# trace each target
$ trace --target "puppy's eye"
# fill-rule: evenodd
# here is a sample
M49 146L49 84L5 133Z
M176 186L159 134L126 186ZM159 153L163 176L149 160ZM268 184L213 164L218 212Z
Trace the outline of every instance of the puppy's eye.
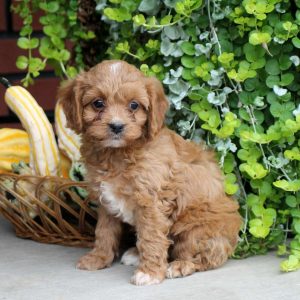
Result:
M129 104L130 109L132 110L136 110L139 106L139 104L137 102L133 101Z
M105 104L102 98L97 98L99 99L95 99L92 103L93 107L96 109L103 109L105 106Z

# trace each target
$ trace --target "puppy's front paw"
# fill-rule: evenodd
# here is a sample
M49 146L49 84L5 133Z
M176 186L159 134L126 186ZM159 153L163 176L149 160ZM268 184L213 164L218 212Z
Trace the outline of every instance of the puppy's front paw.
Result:
M136 271L134 275L131 278L131 283L139 286L146 285L151 285L158 284L163 281L164 278L161 276L154 276L147 273L145 273L141 271Z
M109 266L110 266L111 262L102 258L104 257L100 255L95 253L90 252L90 253L87 254L80 258L76 266L77 269L93 271L105 268Z

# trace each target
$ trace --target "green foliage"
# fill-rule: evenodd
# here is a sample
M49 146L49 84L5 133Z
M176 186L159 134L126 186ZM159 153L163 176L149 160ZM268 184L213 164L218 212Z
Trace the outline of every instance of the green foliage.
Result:
M88 40L94 38L94 33L86 30L80 26L77 17L78 4L76 0L67 1L59 0L49 1L29 0L25 0L12 7L13 11L18 14L23 20L23 24L17 44L20 48L28 51L28 56L19 56L16 63L17 67L23 70L27 70L27 75L22 81L26 87L33 82L33 78L39 76L41 71L45 69L46 65L49 64L53 66L57 75L68 77L72 77L76 75L80 69L84 67L82 60L81 48L78 43L79 40ZM32 25L33 15L37 10L41 10L44 14L40 17L39 21L42 26L44 35L41 37L32 37L33 32ZM76 68L70 65L71 54L67 47L68 41L77 45L75 55ZM39 54L38 58L34 56L32 49L37 49Z
M172 107L167 117L167 124L185 137L198 142L202 140L216 149L221 167L224 173L226 192L238 199L244 220L239 245L233 257L237 258L266 253L270 249L278 248L278 255L287 257L280 266L282 271L291 271L300 268L300 144L299 139L300 133L299 71L300 59L297 52L300 47L299 29L300 21L300 2L284 0L252 0L236 1L210 0L206 1L188 0L97 0L97 10L109 27L107 57L126 60L137 65L148 76L155 76L162 81ZM30 50L39 47L42 57L67 64L69 56L61 41L67 37L92 38L92 33L80 34L68 24L63 31L60 25L62 21L47 23L45 18L44 29L46 37L39 40L33 39L25 23L19 42L20 47ZM20 69L30 69L32 63L36 73L41 69L43 61L32 62L30 57L21 56L16 63ZM48 2L44 9L48 16L61 18L62 1ZM73 24L76 29L76 17ZM292 239L289 244L288 237Z

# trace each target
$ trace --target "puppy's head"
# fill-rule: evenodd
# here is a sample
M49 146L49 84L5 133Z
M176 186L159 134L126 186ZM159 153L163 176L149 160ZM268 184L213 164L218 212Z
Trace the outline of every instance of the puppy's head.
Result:
M116 60L112 61L105 61L97 65L88 71L80 74L74 79L63 84L59 89L58 98L61 102L68 122L68 127L72 129L77 133L81 133L94 139L101 147L112 148L118 148L133 145L135 141L151 139L160 131L163 126L165 113L168 107L168 102L164 94L163 88L161 84L157 79L145 77L139 70L125 62Z

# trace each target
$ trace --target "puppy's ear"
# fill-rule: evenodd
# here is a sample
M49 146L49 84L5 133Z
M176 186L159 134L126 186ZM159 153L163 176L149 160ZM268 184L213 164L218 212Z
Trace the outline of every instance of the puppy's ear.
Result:
M169 103L165 95L162 84L161 85L160 81L153 77L149 78L146 78L146 86L149 97L150 103L149 109L148 124L148 134L151 139L160 131L164 124L165 114L169 106Z
M82 131L82 114L83 110L82 108L81 97L83 92L82 89L82 85L78 76L77 78L63 82L58 91L58 101L60 101L67 119L67 126L72 129L78 134Z

